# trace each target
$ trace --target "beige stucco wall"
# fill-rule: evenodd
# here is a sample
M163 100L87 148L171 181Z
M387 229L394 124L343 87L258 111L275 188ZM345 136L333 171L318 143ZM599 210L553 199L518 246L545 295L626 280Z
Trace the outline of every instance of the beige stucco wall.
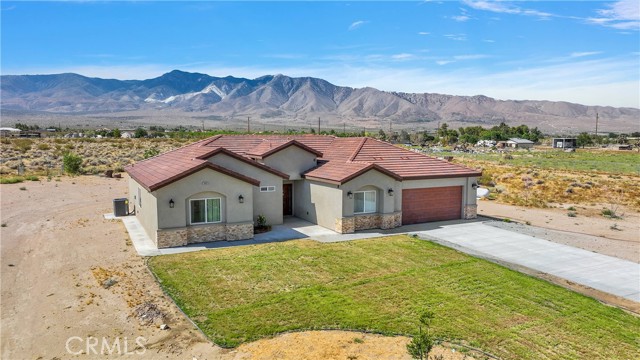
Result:
M373 169L349 181L341 186L344 195L344 199L342 207L342 216L353 216L354 206L354 199L349 199L346 194L350 191L377 190L376 202L378 213L392 213L401 210L401 195L402 183L385 174ZM388 196L388 190L390 188L394 189L394 196Z
M463 186L462 207L463 214L460 215L464 218L465 207L474 206L477 204L476 197L476 190L472 188L472 184L477 182L477 177L464 177L462 178L434 179L420 180L406 180L402 182L402 188L404 189L427 188L453 186ZM400 200L401 202L401 195Z
M211 169L204 169L159 189L154 192L157 199L158 228L162 229L188 226L189 212L188 203L190 199L210 197L220 197L222 204L222 221L228 223L239 223L253 220L253 194L254 186L238 179L215 171ZM169 202L172 198L175 204L174 208L169 208ZM244 203L239 203L238 199L239 195L243 195Z
M290 176L290 180L296 180L301 179L301 173L316 166L316 155L310 153L296 146L290 146L273 154L263 159L264 164L272 168L280 171Z
M155 235L158 228L157 207L157 201L154 195L146 190L144 187L139 184L133 179L129 177L129 211L133 211L135 205L136 216L149 237L155 241ZM137 196L139 188L142 201L142 207Z
M218 154L208 159L208 161L226 168L233 171L260 181L260 186L275 186L276 192L260 192L260 187L254 187L253 191L253 221L255 221L258 215L265 215L268 225L275 225L283 223L282 195L282 188L283 178L234 158L224 154Z
M342 204L344 200L342 190L335 185L306 180L294 181L294 215L301 218L327 228L334 230L336 219L342 217Z

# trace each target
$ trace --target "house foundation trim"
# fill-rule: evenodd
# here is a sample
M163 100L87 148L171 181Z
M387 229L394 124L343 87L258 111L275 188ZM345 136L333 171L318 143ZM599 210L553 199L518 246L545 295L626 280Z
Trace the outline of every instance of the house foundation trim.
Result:
M215 241L229 241L250 239L254 237L253 228L253 222L244 222L240 223L228 223L197 225L179 228L163 229L156 230L156 246L159 248L164 248L180 246L184 246L190 244Z
M383 229L389 229L398 227L402 225L402 212L393 212L395 213L381 214L366 214L340 218L336 219L335 231L339 233L352 233L359 230L376 229L376 228Z

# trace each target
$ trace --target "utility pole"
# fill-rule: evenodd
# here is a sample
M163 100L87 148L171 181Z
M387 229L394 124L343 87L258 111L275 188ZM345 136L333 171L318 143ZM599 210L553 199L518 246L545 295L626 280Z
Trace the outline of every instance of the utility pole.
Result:
M393 134L392 129L392 121L390 118L389 123L389 136L391 136Z
M250 133L251 129L250 131L250 117L247 117L247 133Z
M318 116L318 135L320 134L321 128L320 124L321 120L320 116L319 118Z
M347 133L346 132L346 124L347 123L343 122L343 134Z
M599 115L597 111L596 114L596 120L595 135L597 139L598 133L598 127Z
M203 118L202 123L202 127L203 133L205 131L204 120Z

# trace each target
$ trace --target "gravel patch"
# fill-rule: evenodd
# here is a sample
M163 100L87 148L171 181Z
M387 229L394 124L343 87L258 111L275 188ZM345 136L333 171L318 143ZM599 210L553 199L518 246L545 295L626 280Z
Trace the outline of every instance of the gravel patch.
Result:
M638 263L640 263L640 247L637 242L622 240L612 239L577 233L554 230L512 222L508 222L492 220L485 222L485 224L499 228L543 239L557 243L575 247L594 252Z

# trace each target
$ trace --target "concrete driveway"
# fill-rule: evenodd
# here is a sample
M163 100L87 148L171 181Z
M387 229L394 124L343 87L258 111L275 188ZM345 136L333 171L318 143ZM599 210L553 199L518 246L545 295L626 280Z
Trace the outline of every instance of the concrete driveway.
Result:
M514 264L553 275L586 286L635 301L640 303L640 264L541 239L494 227L481 222L472 222L443 225L430 230L416 232L419 237L437 242L469 254Z

